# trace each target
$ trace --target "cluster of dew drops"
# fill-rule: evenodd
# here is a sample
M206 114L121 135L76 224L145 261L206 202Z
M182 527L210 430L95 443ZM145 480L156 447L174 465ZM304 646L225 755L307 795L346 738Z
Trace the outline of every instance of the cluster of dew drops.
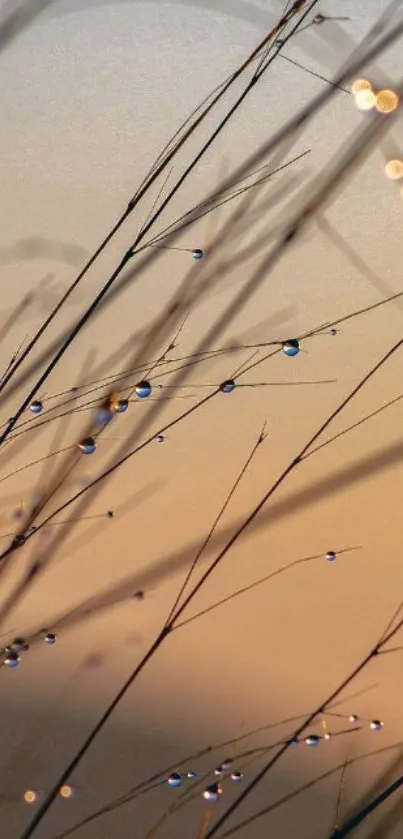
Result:
M13 669L17 667L21 660L21 654L29 650L29 645L26 640L19 638L15 638L13 642L4 649L5 656L3 663L8 667ZM43 630L43 634L44 640L47 645L52 645L56 643L57 637L56 633L47 630Z
M29 649L28 645L23 639L15 639L13 643L5 649L6 657L3 662L9 667L16 667L20 660L20 653ZM129 407L129 399L124 398L115 400L110 410L102 408L97 418L100 423L107 422L109 418L108 413L125 413ZM181 786L184 780L195 780L199 775L194 771L190 770L183 773L173 772L167 777L167 782L170 787L175 789ZM217 802L223 791L219 779L206 787L202 793L203 798L210 802ZM300 351L300 341L296 338L291 338L281 342L281 348L284 355L288 357L296 357ZM152 395L152 384L147 380L141 380L135 385L134 392L138 399L146 399ZM323 740L331 740L331 733L327 730L323 735L311 734L302 739L307 747L315 747ZM87 455L93 454L96 450L96 443L93 437L86 437L77 444L82 454ZM223 778L232 765L232 760L228 759L214 770L214 774L218 779ZM226 379L219 386L219 390L225 394L232 393L236 387L235 379ZM36 803L40 794L37 790L30 789L25 791L23 798L27 803ZM38 399L31 403L30 410L35 416L42 413L44 407L42 400ZM234 784L243 781L243 773L237 769L232 769L228 777ZM64 785L59 791L60 797L69 798L74 794L74 788L69 785ZM199 248L190 250L193 260L201 260L205 255L204 251ZM369 722L371 730L378 731L383 728L383 722L375 719ZM45 632L45 640L46 644L54 644L56 640L56 634L49 632ZM334 562L337 558L337 552L330 550L325 555L326 562ZM360 719L356 714L350 714L347 719L351 723L355 723ZM297 745L302 741L295 737L286 742L290 745ZM160 443L164 442L163 434L157 434L155 440ZM336 336L337 330L332 328L331 334Z
M111 419L113 414L118 414L125 413L129 407L129 399L125 398L121 398L112 402L110 406L99 410L97 417L97 422L102 425L107 423ZM300 344L299 340L295 338L291 338L281 343L283 353L288 357L294 357L298 355L300 351ZM152 384L147 380L141 380L135 385L134 392L138 399L146 399L150 397L153 391ZM97 450L96 440L92 437L86 437L76 444L83 455L91 455ZM236 387L236 383L234 379L226 379L218 387L221 392L227 394L232 393ZM41 414L44 408L43 401L39 399L32 401L30 407L30 411L35 415ZM203 258L204 254L200 249L196 249L192 252L194 260ZM164 434L158 433L155 438L156 442L160 443L164 442ZM336 330L331 330L332 334L336 334Z
M184 780L195 780L198 776L195 771L188 771L184 773L173 772L168 776L167 781L168 785L172 788L177 788L181 786ZM218 780L206 786L201 796L206 800L213 803L217 802L223 790L221 785ZM226 759L214 770L213 774L218 778L222 778L231 767L232 763L232 759ZM229 775L230 780L235 783L240 783L243 779L243 773L237 769L232 769Z
M230 780L235 783L240 783L243 779L243 773L238 769L231 769L232 763L232 759L226 759L215 769L213 773L217 780L206 786L201 794L204 799L211 803L217 802L224 791L219 779ZM292 746L296 746L302 743L311 748L319 745L322 740L328 741L332 738L332 734L326 729L323 735L320 735L312 733L301 739L296 736L285 742L286 745ZM172 772L166 780L169 786L175 789L181 786L183 781L196 779L198 776L197 772L191 770L182 773L178 772ZM373 731L379 731L383 728L384 724L380 719L364 720L369 723L369 728ZM355 714L351 714L346 717L349 723L357 723L361 718Z

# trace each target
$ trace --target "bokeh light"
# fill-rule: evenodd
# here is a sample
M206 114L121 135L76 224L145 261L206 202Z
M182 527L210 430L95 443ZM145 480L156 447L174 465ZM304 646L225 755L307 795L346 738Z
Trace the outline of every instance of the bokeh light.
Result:
M384 169L386 177L391 180L398 180L403 178L403 161L398 159L394 159L387 162Z
M24 792L23 797L24 801L28 804L32 804L38 801L39 795L38 791L33 789L28 789Z
M351 93L355 96L362 91L367 90L371 91L372 87L371 83L365 79L358 79L353 82L351 89Z
M371 110L375 107L377 99L376 95L372 90L368 89L365 89L358 91L354 98L357 108L362 111L367 111Z
M378 92L376 96L375 102L376 108L380 113L387 114L392 112L397 109L399 103L399 99L397 95L393 90L386 89Z
M72 797L74 795L75 791L75 790L72 786L68 784L63 784L65 785L62 785L59 791L60 796L64 799L68 799Z

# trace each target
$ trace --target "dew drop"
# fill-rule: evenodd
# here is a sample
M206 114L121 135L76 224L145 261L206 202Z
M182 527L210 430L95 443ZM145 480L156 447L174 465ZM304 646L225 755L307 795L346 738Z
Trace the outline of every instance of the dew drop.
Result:
M219 388L222 393L232 393L234 390L236 386L234 380L230 379L226 380L220 384Z
M152 392L152 388L150 383L146 380L142 380L137 384L135 388L135 392L138 397L142 399L146 398L150 396Z
M217 802L219 799L219 797L222 793L222 789L220 785L216 783L210 785L205 789L203 793L203 797L208 801L213 802Z
M17 653L28 650L29 649L29 645L28 644L24 639L17 638L12 642L11 646L11 650L12 650Z
M283 353L289 357L293 357L299 354L300 350L300 345L298 340L294 338L288 340L283 342L282 347Z
M317 735L309 735L304 740L305 744L311 747L317 746L320 742L321 738Z
M83 454L88 455L93 454L96 450L96 445L95 441L92 437L88 437L78 443L78 447Z
M11 650L7 653L7 655L4 661L6 665L10 668L14 668L18 666L20 661L20 658L17 651Z
M119 399L116 404L115 409L117 413L122 413L127 411L129 406L129 400L127 399Z
M40 414L43 410L43 403L39 400L35 400L31 403L30 407L30 411L34 414Z
M51 632L47 632L44 639L47 644L51 645L55 643L57 638L56 634Z

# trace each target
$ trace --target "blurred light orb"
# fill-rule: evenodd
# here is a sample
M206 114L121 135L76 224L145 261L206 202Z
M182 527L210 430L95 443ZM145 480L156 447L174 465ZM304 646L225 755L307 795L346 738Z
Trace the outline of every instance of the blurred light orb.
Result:
M10 668L14 668L18 666L20 661L20 658L17 651L11 650L7 653L7 655L4 661L6 665Z
M219 797L222 793L222 789L220 785L216 783L210 785L205 789L203 793L203 797L208 801L213 802L217 802L219 799Z
M393 90L386 89L378 92L375 99L375 104L376 108L380 113L387 114L392 112L397 109L399 103L399 99L397 95Z
M233 379L230 379L226 380L220 384L219 388L222 393L232 393L234 390L236 386L235 382Z
M391 160L386 163L384 170L386 177L391 180L398 180L403 178L403 161L398 159L394 159L396 160Z
M358 716L354 714L350 714L348 718L348 720L350 723L354 723L358 721Z
M231 780L236 783L242 781L243 779L243 774L242 772L238 770L234 770L231 774Z
M298 339L290 339L282 343L282 347L283 353L289 357L293 357L299 354L300 350L300 345Z
M116 404L115 409L117 413L121 413L126 412L129 406L129 400L127 399L119 399Z
M78 443L78 447L84 455L90 455L96 451L96 445L95 441L92 437L88 437Z
M328 551L325 555L325 559L329 562L334 562L337 558L337 553L334 551Z
M34 414L40 414L43 410L43 404L40 400L36 400L31 403L30 407L30 411Z
M307 746L313 747L317 746L320 742L321 738L317 735L310 735L306 737L304 741Z
M28 789L23 793L23 798L26 803L31 804L35 803L38 799L38 791L33 789Z
M368 90L372 92L372 85L368 80L364 79L358 79L353 82L351 89L351 93L355 96L362 91Z
M59 794L62 798L67 799L68 799L74 796L75 790L72 786L68 784L63 784L59 790Z
M191 771L187 771L186 776L189 780L197 778L197 774L195 771L189 770Z
M224 774L224 770L222 766L220 764L220 766L214 769L214 775L219 776L220 776Z
M135 390L136 395L141 399L147 398L151 395L152 391L152 387L150 383L146 380L142 380L136 385Z
M47 632L45 636L45 643L51 645L55 643L57 638L56 634L51 632Z
M330 740L332 735L331 734L331 733L327 731L324 735L324 739L328 741L329 740Z
M95 421L97 425L105 425L112 420L113 416L113 411L103 407L98 410L96 414Z
M203 259L204 255L204 251L199 248L197 248L192 250L192 258L195 260L199 260Z
M370 724L370 728L373 730L377 730L377 731L382 729L384 724L383 723L382 721L378 720L372 720Z
M169 776L167 780L169 785L174 788L179 787L182 783L182 778L180 774L175 772Z
M28 644L24 639L17 638L12 642L11 649L11 650L17 653L28 650L29 649L29 645Z
M377 97L374 92L370 89L364 89L357 92L355 96L355 103L358 109L362 111L368 111L373 109L376 105Z

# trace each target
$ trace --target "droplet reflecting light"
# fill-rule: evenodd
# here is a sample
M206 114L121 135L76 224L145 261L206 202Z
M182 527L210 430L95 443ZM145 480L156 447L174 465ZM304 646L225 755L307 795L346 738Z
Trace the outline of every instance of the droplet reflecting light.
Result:
M289 357L293 357L297 355L300 351L300 345L297 339L293 338L283 342L282 347L283 353Z
M239 782L242 781L243 777L243 773L242 772L238 770L234 770L231 774L231 780L235 782Z
M379 730L383 728L383 722L379 720L372 720L370 724L370 728L373 730Z
M31 403L30 407L30 411L34 414L38 414L42 412L43 410L43 404L40 400L36 400Z
M197 248L192 250L192 258L196 260L201 260L204 256L204 251L199 248Z
M13 650L10 650L7 655L4 661L6 665L10 668L14 668L18 666L20 661L20 658L17 652Z
M233 392L236 386L234 380L230 379L226 380L220 384L219 388L222 393L229 393Z
M47 632L44 639L47 644L52 645L56 642L57 637L55 633L49 632Z
M182 783L182 778L180 774L175 772L169 776L167 780L169 785L174 788L179 787Z
M152 392L152 388L150 382L143 380L137 384L135 388L135 392L138 397L142 399L150 396Z
M96 445L95 441L92 437L88 437L78 443L78 447L84 455L90 455L96 451Z
M357 722L358 720L358 716L354 714L350 714L348 718L348 721L351 723Z
M219 797L222 793L222 789L220 785L216 783L210 785L205 789L203 793L203 797L207 800L211 802L217 802L219 799Z
M337 559L337 555L335 551L328 551L325 556L325 558L328 562L332 562L336 560Z
M115 406L115 409L117 413L121 413L126 412L129 406L129 402L128 399L122 399L118 400Z
M12 643L11 648L13 651L17 653L28 650L29 648L28 644L24 639L16 638Z
M317 735L308 735L310 736L306 737L304 741L306 745L310 746L311 747L317 746L320 742L321 738Z

